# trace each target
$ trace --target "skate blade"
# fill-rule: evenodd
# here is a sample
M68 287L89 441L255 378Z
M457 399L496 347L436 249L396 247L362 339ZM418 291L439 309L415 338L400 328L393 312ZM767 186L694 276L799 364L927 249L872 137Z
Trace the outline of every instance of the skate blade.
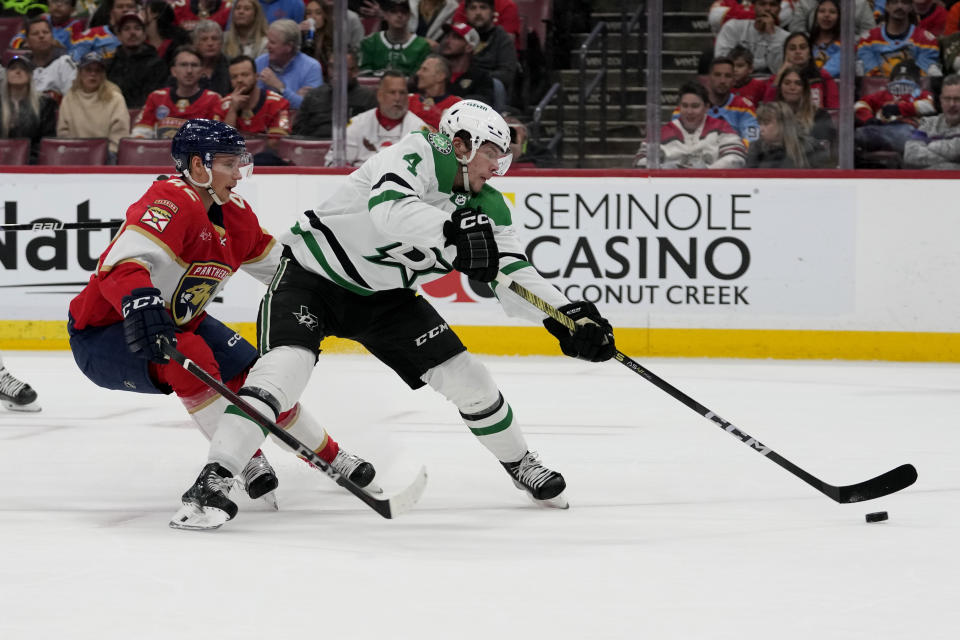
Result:
M228 514L220 509L210 507L205 509L191 503L182 506L168 523L171 528L183 530L213 530L219 528L229 519Z
M39 412L43 409L35 402L23 405L16 404L9 401L2 401L2 406L10 411L23 412Z
M553 498L545 500L539 500L530 496L531 501L538 506L542 508L549 508L565 510L569 508L569 504L565 497L564 492L562 492Z
M371 481L366 487L362 487L363 491L371 495L382 495L384 492L382 488L375 481Z
M278 500L276 495L276 491L271 491L266 494L258 498L263 501L275 511L279 511L279 507Z

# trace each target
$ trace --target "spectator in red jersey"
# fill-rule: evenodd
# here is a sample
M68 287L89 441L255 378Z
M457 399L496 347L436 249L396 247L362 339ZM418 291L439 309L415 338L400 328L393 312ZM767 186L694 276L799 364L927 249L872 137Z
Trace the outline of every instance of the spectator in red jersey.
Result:
M855 115L857 127L855 134L855 143L859 150L867 151L888 150L903 152L905 142L910 138L916 128L919 117L935 114L936 110L933 95L919 86L920 71L915 62L907 61L897 65L892 72L885 89L862 97L855 105Z
M505 32L516 42L520 39L520 22L518 9L516 3L512 0L495 0L494 5L493 24L502 27ZM462 0L449 23L468 23L467 6L470 0Z
M33 64L29 59L15 54L7 64L5 76L0 77L0 138L31 138L31 163L35 163L39 148L41 137L51 137L55 135L57 103L46 95L39 94L33 89L32 80Z
M26 46L29 50L31 60L35 66L33 73L33 88L39 93L45 93L59 102L62 96L70 89L76 76L76 64L59 42L54 39L50 24L41 16L29 20L27 26Z
M730 169L744 166L747 151L739 135L725 120L708 116L708 92L700 83L691 82L681 87L679 91L678 118L672 120L660 129L660 152L661 168L704 169ZM648 145L643 142L635 160L635 167L647 167Z
M307 92L297 113L293 128L294 135L320 139L330 139L332 135L332 91L338 81L335 75L330 77L330 83L316 87ZM357 80L359 70L356 54L347 52L347 118L352 118L358 114L377 107L376 91L360 84ZM335 59L331 59L332 66Z
M435 130L439 130L439 122L444 110L462 99L447 92L451 74L449 65L444 57L438 54L429 54L416 73L417 92L409 94L409 109Z
M171 138L187 120L197 118L212 119L220 104L221 98L218 93L199 87L202 65L202 60L196 51L188 47L179 47L174 54L174 63L170 70L177 86L159 89L151 93L133 128L132 137L157 138Z
M223 42L223 32L219 25L211 20L204 19L197 22L191 34L193 47L201 57L203 64L201 75L200 86L222 95L230 93L231 85L227 58L222 54Z
M168 67L172 65L173 52L179 47L190 44L190 36L186 31L175 24L175 14L173 8L164 0L149 0L144 7L144 15L146 42L155 48Z
M114 164L119 140L130 135L130 115L120 89L106 78L106 66L101 55L97 52L88 52L79 63L77 77L72 87L65 95L59 109L57 128L57 136L68 138L108 138L108 163Z
M262 8L258 0L237 0L233 5L231 16L224 37L223 53L230 60L240 55L246 55L255 58L266 51L268 25Z
M949 35L960 32L960 2L956 2L950 7L947 13L943 35Z
M217 23L222 29L226 28L231 9L231 3L227 0L172 0L170 3L174 9L175 17L175 23L184 30L192 31L200 20L208 19Z
M213 118L235 127L240 133L289 135L290 131L289 102L279 94L267 89L261 89L258 85L255 61L250 56L240 55L229 62L229 75L233 91L224 97Z
M730 89L732 93L748 100L755 105L759 104L762 100L766 90L766 83L762 78L753 77L753 53L741 44L732 49L727 57L733 62L733 85Z
M809 36L802 32L798 32L790 35L784 43L784 63L776 75L769 79L763 102L775 101L779 76L788 68L800 69L806 76L811 90L811 98L815 108L834 109L839 109L839 93L836 83L828 72L817 66L811 55L811 42Z
M108 64L107 78L119 87L129 108L141 108L145 103L148 95L165 84L169 76L168 67L152 46L146 43L146 35L144 22L139 13L131 12L120 18L118 34L121 44Z

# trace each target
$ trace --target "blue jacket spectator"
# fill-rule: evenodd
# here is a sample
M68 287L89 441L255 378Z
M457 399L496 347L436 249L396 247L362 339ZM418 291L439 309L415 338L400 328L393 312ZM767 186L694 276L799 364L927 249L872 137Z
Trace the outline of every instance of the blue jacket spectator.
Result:
M304 96L310 89L323 84L322 67L317 60L300 52L301 39L299 25L291 19L279 19L269 26L267 36L267 53L256 58L256 67L259 78L259 85L279 93L288 100L292 109L299 109Z

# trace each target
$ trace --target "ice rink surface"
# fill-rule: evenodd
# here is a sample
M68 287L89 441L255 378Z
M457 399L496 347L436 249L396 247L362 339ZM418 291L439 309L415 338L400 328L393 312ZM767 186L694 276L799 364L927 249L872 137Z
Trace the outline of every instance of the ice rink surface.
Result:
M239 517L216 532L177 532L166 525L206 459L206 442L175 399L101 390L81 376L68 353L6 352L7 368L37 388L44 411L33 415L0 411L0 637L4 640L72 639L531 639L937 639L956 638L960 627L960 365L929 364L702 360L640 360L651 370L792 461L831 484L853 484L910 461L919 469L919 482L899 494L862 504L838 505L617 363L591 365L563 358L484 358L526 431L530 446L567 478L570 511L538 510L514 487L496 461L468 432L451 406L429 389L412 392L370 356L322 355L304 401L344 446L375 462L387 493L406 484L422 463L431 475L425 494L415 510L389 521L270 441L264 449L280 476L279 513L241 497ZM886 523L866 524L866 512L888 510Z

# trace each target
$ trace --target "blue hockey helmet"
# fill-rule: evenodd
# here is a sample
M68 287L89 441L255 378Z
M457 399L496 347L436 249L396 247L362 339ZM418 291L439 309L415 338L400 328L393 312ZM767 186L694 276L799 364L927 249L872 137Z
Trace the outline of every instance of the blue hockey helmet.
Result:
M241 165L250 164L251 158L246 149L245 139L235 128L223 122L205 119L191 119L181 126L172 140L171 153L177 170L182 173L188 173L191 155L198 155L207 169L211 168L215 154L225 154L242 156Z

